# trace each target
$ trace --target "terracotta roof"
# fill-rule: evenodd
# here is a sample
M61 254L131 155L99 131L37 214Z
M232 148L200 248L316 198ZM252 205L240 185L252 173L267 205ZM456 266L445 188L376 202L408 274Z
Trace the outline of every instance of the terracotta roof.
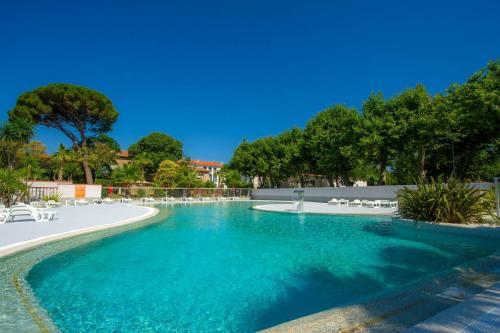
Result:
M121 150L119 154L117 154L121 157L125 157L125 158L129 157L129 155L128 150Z
M219 162L206 161L196 160L190 160L190 163L191 165L202 166L212 167L221 168L223 167L223 163Z

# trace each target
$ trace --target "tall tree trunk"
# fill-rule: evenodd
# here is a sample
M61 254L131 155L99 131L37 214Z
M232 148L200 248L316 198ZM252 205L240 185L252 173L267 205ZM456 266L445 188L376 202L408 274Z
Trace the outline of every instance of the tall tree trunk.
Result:
M426 154L425 147L422 145L424 144L420 144L418 152L418 176L422 178L425 178L427 172L426 171L425 166L426 158Z
M65 167L61 166L58 171L58 173L57 180L59 181L63 181L63 176L64 168Z
M380 160L379 169L379 185L385 185L386 183L386 163L385 159L381 159L383 160Z
M86 183L89 184L93 184L93 178L91 169L89 163L87 159L87 156L84 156L82 163L85 175Z

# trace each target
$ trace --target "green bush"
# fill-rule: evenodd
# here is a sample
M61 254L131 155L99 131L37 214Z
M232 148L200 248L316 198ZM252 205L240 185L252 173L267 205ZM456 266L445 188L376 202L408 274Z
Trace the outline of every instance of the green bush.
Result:
M44 195L42 198L43 201L47 201L52 200L56 202L60 202L59 201L61 197L61 194L59 193L54 193L52 194Z
M432 179L428 182L421 180L417 181L417 188L416 190L405 187L398 193L399 211L402 217L411 219L444 223L481 223L487 215L493 216L492 204L490 197L487 193L471 187L470 185L462 182L452 177L445 183L441 177L436 180Z

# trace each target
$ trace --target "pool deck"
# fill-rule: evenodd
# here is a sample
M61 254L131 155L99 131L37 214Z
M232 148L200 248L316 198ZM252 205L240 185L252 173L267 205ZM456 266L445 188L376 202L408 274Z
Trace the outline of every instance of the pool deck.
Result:
M63 206L55 209L58 216L53 221L40 222L36 222L32 220L18 221L0 224L0 257L34 246L42 244L51 241L93 231L109 228L116 226L134 222L148 218L156 214L157 210L155 208L125 204L116 203L114 204L106 204L82 206Z
M254 209L265 211L289 213L306 213L321 214L344 215L393 215L397 210L394 208L387 208L383 207L379 208L357 207L331 205L326 203L312 202L303 202L303 210L299 212L294 207L293 203L284 203L260 205L254 206Z
M416 325L404 333L443 333L466 332L496 332L500 331L500 281L493 286L461 303L441 312L434 316Z

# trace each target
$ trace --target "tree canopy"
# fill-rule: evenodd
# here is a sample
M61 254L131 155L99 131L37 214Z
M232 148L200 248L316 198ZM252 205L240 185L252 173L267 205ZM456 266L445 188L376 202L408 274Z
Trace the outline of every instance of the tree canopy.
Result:
M285 181L312 173L326 177L331 185L349 184L358 179L380 184L411 184L417 179L452 175L469 181L490 180L494 176L500 175L500 64L497 60L474 74L464 84L452 84L446 92L431 96L421 83L387 99L380 93L371 93L363 104L362 113L343 105L335 105L317 114L306 125L304 131L294 129L272 137L264 137L251 142L245 140L235 149L229 167L251 178L257 177L260 186L278 186Z
M113 138L106 134L99 134L98 136L89 138L88 141L88 145L93 147L96 143L100 143L105 144L110 148L115 151L120 151L121 149L119 143Z
M157 132L154 132L142 138L130 146L128 150L131 157L133 158L142 153L146 153L152 163L146 169L148 172L153 174L158 168L161 162L165 160L171 160L176 161L182 159L183 155L182 148L182 143L166 134Z
M118 118L118 113L109 99L97 91L84 87L68 84L51 84L23 94L19 97L13 110L9 112L9 119L25 119L31 122L60 130L71 140L75 149L80 149L86 147L88 138L110 131L113 124ZM92 173L86 156L82 161L87 183L93 184Z
M358 128L360 124L360 118L355 109L347 107L343 105L337 105L321 112L308 122L305 131L306 144L314 164L311 166L314 171L327 177L330 185L343 183L347 185L350 181L349 175L355 167L358 159L356 144L358 140Z

